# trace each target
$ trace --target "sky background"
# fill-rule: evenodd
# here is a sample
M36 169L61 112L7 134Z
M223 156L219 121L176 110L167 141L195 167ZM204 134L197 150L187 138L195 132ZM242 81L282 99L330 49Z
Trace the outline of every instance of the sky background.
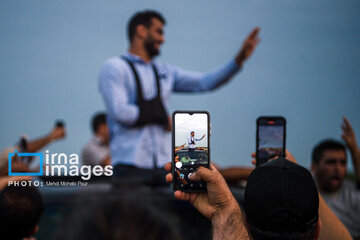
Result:
M194 114L190 115L190 114L177 113L175 116L175 146L182 146L185 142L188 148L188 138L190 137L190 133L194 130L195 134L194 138L199 139L205 134L205 137L200 141L196 141L196 147L208 147L207 128L208 122L207 115L199 113L200 114Z
M212 125L212 159L221 166L240 165L250 165L250 155L255 149L256 118L262 115L283 115L287 120L287 147L302 165L308 167L312 148L319 140L330 137L340 139L342 116L347 116L360 139L360 0L272 0L240 1L236 0L218 1L214 0L176 1L154 0L150 1L50 0L2 0L0 4L0 75L2 90L0 97L0 148L14 144L24 132L32 138L40 136L50 131L56 119L66 120L67 138L48 147L51 152L80 153L81 148L91 136L89 119L96 112L105 109L97 88L97 78L101 65L107 58L121 54L127 49L126 22L135 11L151 8L162 12L168 22L165 31L167 41L164 45L159 59L189 70L209 71L233 58L247 35L256 25L261 27L261 42L256 51L241 71L226 85L210 93L172 95L171 110L206 110L210 112Z

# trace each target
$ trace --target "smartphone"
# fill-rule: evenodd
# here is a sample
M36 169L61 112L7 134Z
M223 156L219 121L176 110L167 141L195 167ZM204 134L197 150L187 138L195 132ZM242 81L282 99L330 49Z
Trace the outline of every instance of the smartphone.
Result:
M173 125L172 132L172 159L173 187L174 191L179 190L185 192L203 192L207 190L206 182L202 181L191 181L189 178L189 174L197 171L197 169L201 166L209 168L210 164L210 114L206 111L175 111L172 115L172 121Z
M257 126L256 137L256 168L269 161L268 160L277 156L285 157L286 143L286 119L281 116L260 116L256 122Z
M65 124L64 121L60 120L57 120L55 123L55 127L62 128L66 125Z

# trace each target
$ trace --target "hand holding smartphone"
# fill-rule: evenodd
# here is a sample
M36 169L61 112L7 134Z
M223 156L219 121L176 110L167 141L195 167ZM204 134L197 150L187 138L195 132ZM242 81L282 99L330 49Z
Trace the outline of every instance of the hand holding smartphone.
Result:
M192 181L189 179L189 175L194 172L201 166L209 168L210 164L210 117L208 112L204 111L175 111L172 116L173 127L172 130L172 148L173 156L172 154L173 187L174 191L179 190L185 192L201 192L206 191L206 183L203 181Z

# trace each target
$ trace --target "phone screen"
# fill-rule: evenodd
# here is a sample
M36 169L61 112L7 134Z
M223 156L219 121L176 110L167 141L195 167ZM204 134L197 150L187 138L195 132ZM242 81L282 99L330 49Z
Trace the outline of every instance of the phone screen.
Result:
M257 121L257 153L256 151L257 165L258 166L268 161L268 160L277 156L285 156L285 133L286 120L282 117L260 117Z
M201 166L208 168L210 163L209 146L209 114L206 112L175 112L173 116L173 172L174 180L173 184L174 190L191 191L202 191L206 190L206 183L202 181L191 181L188 177L190 173L194 172Z

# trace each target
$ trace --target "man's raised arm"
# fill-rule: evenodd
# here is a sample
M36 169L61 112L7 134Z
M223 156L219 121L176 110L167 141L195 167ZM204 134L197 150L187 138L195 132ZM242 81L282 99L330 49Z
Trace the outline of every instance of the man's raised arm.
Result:
M201 167L194 173L190 177L191 180L196 181L203 180L207 182L207 193L188 193L177 191L173 194L177 199L189 201L201 214L210 219L212 223L213 239L235 239L250 239L248 232L245 225L245 220L242 212L238 204L227 185L224 179L217 169L212 164L209 169ZM170 172L166 177L166 182L171 182L173 178L172 174ZM167 163L164 168L168 171L171 171L171 163Z
M174 92L196 92L207 91L215 89L219 87L231 79L238 70L242 67L244 63L252 54L260 41L258 35L260 28L256 27L249 35L244 42L241 49L240 49L235 58L219 68L211 72L207 73L203 73L188 71L175 67L174 68L175 81L174 84Z
M360 190L360 150L358 145L356 139L355 133L350 123L347 118L344 117L343 120L342 126L341 126L343 131L342 136L342 137L345 141L350 151L354 168L355 175L356 175L357 186Z

